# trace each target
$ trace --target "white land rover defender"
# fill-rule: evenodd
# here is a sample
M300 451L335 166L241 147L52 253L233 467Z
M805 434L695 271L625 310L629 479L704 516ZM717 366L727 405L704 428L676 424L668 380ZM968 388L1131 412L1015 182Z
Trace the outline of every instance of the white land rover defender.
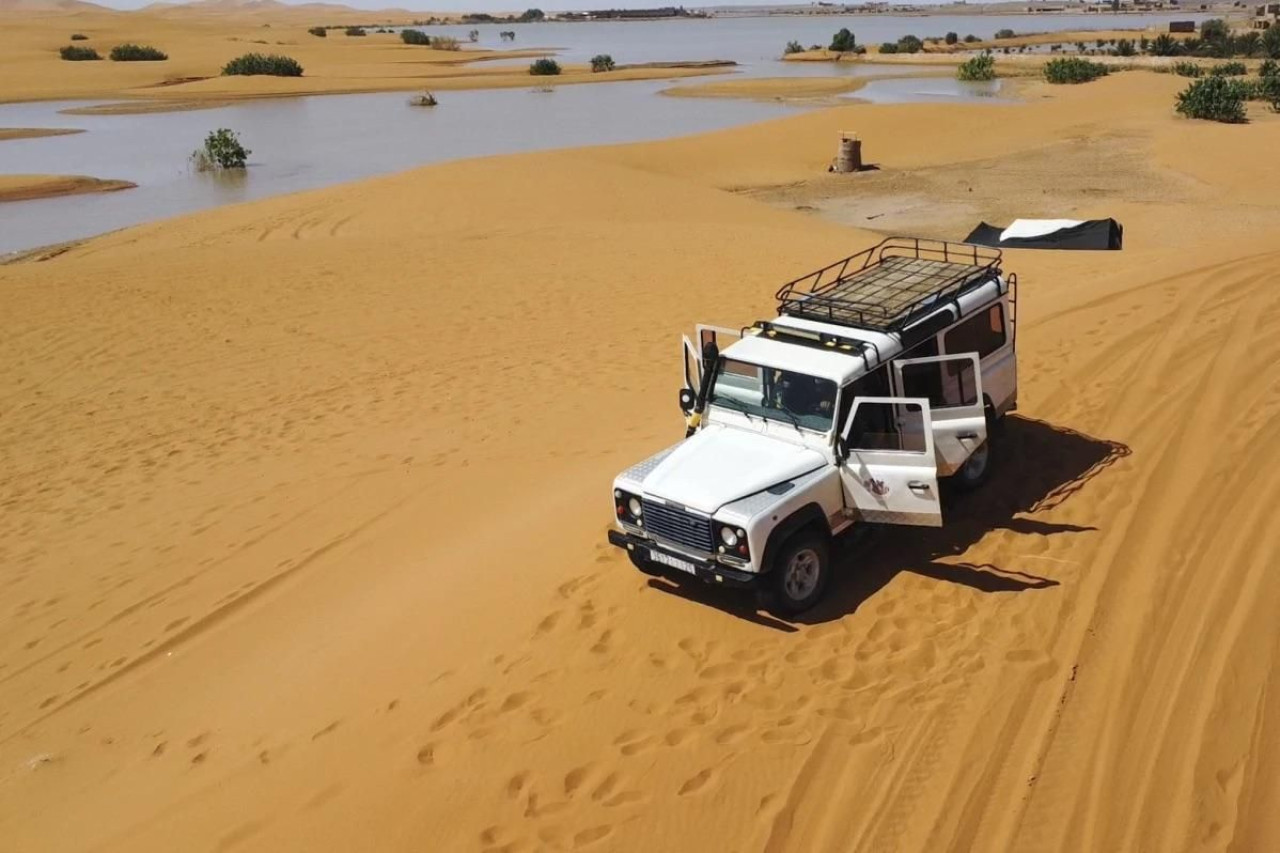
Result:
M699 325L700 351L684 338L685 384L679 397L689 425L685 440L622 472L612 484L617 529L609 531L609 542L626 550L635 566L647 574L694 577L715 584L756 589L765 609L794 616L818 603L829 584L832 540L856 523L941 526L940 476L970 489L984 482L991 460L991 431L997 420L1016 407L1015 317L1016 275L1003 276L999 249L910 238L893 238L783 286L776 294L779 317L736 331Z

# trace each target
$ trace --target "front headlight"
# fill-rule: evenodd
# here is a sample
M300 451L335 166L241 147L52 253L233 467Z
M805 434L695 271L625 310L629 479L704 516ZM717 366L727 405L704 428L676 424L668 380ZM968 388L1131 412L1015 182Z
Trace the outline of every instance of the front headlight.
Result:
M721 528L720 533L721 541L729 548L734 548L738 543L739 539L737 533L733 528L727 526Z
M633 496L629 500L627 506L632 516L638 519L642 516L642 506L641 502L638 498Z

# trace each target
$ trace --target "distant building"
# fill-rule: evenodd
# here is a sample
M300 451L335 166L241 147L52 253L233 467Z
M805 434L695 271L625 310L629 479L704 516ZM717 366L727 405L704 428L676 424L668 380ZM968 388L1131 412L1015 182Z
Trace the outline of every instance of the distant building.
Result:
M1196 21L1170 21L1168 27L1168 33L1196 33Z
M1273 26L1280 26L1280 3L1256 6L1255 15L1251 22L1251 26L1256 29L1267 29Z

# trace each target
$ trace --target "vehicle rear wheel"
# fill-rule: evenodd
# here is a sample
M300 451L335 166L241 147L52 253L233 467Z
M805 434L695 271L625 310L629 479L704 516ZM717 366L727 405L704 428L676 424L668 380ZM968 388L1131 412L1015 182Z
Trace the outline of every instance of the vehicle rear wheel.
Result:
M828 537L817 533L800 533L788 540L781 548L774 559L772 568L766 580L768 584L768 595L764 604L767 609L779 616L795 616L815 606L825 594L830 574L830 549Z
M989 437L983 444L976 448L960 469L954 476L955 482L965 490L973 490L981 486L989 476L991 464L991 441Z
M635 567L644 574L655 577L661 576L661 571L647 558L647 553L639 549L628 549L627 553L630 560Z

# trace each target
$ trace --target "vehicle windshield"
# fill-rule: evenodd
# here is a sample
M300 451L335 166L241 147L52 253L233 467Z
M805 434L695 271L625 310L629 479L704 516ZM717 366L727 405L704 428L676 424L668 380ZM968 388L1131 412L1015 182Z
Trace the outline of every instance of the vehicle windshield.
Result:
M837 391L836 383L830 380L726 358L721 358L708 399L712 405L743 412L749 416L789 423L806 429L825 432L831 428Z

